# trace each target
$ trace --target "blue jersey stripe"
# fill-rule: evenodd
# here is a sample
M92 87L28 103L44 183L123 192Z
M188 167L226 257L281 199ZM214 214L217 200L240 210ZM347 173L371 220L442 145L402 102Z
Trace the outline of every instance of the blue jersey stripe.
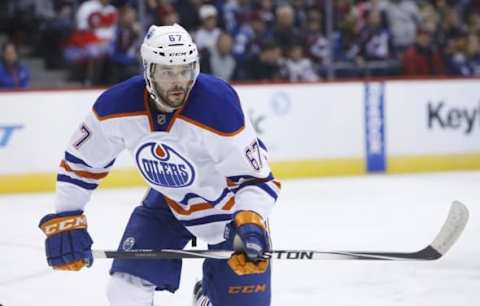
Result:
M205 224L214 222L225 221L230 221L234 215L230 214L222 214L220 215L213 215L191 220L181 220L180 222L185 226L192 226Z
M58 176L57 174L57 181L60 182L64 182L72 184L88 190L93 190L97 188L98 184L84 182L84 181L78 179L72 178L66 175L59 174Z
M71 163L84 165L90 168L95 168L91 166L83 160L66 151L65 152L65 160ZM113 159L113 160L103 167L105 169L110 167L114 164L116 159Z
M235 194L239 192L242 188L246 187L251 186L257 187L261 189L267 193L275 200L277 200L278 196L277 192L272 189L266 182L258 181L250 181L252 182L247 182L243 184L242 184L238 187L231 190L235 193Z
M240 184L240 185L235 188L235 192L236 192L240 189L247 186L258 185L263 184L272 180L271 178L267 178L263 179L255 179L244 182Z
M203 197L195 193L187 193L184 197L179 203L186 205L187 205L189 200L195 198L200 198L209 203L213 205L215 205L222 201L228 194L228 193L232 191L228 188L225 188L222 193L218 198L214 200L210 200Z
M263 141L259 138L257 138L260 148L261 148L266 151L268 152L268 150L266 146Z
M87 163L81 159L77 157L66 151L65 152L65 160L71 163L78 164L80 164L86 166L90 168L94 168L91 166Z
M116 159L114 159L104 167L105 169L110 167L115 163Z
M269 186L265 183L261 183L263 184L255 185L258 187L263 190L267 193L276 201L278 197L278 194Z
M231 176L227 177L230 181L231 180L235 182L239 182L242 179L254 181L255 180L259 180L266 181L273 180L274 178L271 172L270 172L268 176L264 178L255 177L250 175Z

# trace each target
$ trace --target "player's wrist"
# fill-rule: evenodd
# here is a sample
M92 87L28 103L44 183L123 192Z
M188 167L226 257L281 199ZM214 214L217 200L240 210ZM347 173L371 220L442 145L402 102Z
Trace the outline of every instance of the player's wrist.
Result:
M242 210L237 212L236 212L234 216L234 223L237 228L239 228L248 225L254 225L258 227L263 230L265 230L265 223L261 215L253 211L249 210Z
M82 215L83 214L83 210L68 210L70 211L65 211L53 213L50 213L46 215L41 219L40 223L43 223L52 219L59 217L66 217L71 216Z

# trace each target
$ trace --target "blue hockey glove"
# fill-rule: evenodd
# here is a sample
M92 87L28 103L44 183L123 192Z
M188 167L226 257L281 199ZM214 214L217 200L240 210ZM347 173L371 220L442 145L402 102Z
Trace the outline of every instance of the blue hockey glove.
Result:
M91 250L91 246L93 242L87 231L87 223L86 218L80 209L75 211L71 211L53 214L49 214L43 217L40 222L39 227L47 236L45 244L46 254L48 264L57 270L73 271L77 271L86 266L89 267L93 262L93 258Z
M263 273L268 267L268 259L265 259L264 254L265 252L270 250L270 246L268 233L265 224L260 215L252 211L241 211L235 214L232 226L242 242L242 252L233 254L228 262L229 266L238 274L241 275L257 273Z

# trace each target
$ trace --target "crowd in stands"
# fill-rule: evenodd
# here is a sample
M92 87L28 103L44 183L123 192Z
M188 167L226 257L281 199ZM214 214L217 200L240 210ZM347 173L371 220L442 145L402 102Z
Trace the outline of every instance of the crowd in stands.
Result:
M372 76L480 76L480 0L332 0L332 32L328 36L325 0L96 0L7 0L0 3L0 30L7 38L2 48L2 61L0 65L0 87L24 87L28 85L28 69L17 60L17 50L25 50L25 56L41 56L47 69L69 69L70 78L86 85L110 85L142 72L138 49L149 24L168 25L179 23L192 33L201 54L201 70L231 81L314 81L325 79L332 67L336 78L360 78Z
M17 51L15 46L12 42L8 42L3 45L1 50L2 54L2 60L0 64L0 88L24 88L28 87L29 75L28 69L18 59Z

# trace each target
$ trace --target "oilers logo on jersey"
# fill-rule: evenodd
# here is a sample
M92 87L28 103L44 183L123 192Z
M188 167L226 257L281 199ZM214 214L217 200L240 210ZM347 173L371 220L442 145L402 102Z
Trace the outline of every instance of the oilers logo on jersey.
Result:
M189 186L192 184L195 178L195 171L192 165L189 161L168 145L154 142L147 142L139 147L135 154L137 165L141 173L147 181L154 185L164 187L177 188Z

